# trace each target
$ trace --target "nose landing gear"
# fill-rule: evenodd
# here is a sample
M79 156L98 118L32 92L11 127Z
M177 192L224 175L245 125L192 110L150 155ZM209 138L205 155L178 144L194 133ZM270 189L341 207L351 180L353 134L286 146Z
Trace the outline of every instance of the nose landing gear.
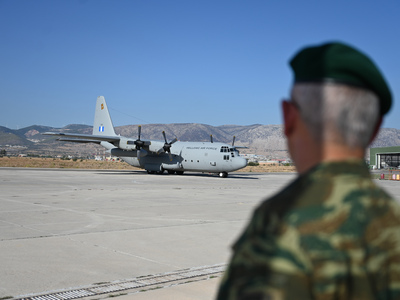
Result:
M224 178L225 178L229 175L228 174L227 172L220 172L219 175L219 177Z

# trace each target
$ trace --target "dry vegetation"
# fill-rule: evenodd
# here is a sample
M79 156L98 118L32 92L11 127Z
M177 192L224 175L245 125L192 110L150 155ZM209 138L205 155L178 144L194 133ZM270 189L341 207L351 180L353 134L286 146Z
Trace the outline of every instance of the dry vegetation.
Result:
M265 165L253 166L248 166L243 169L242 169L237 172L296 172L296 170L294 166L286 166L275 164L263 164Z
M67 160L56 158L41 158L19 157L2 157L0 160L0 167L10 167L33 168L64 168L87 169L137 169L125 163L104 161L88 160L83 160L79 159L75 160Z
M101 161L89 160L83 160L79 159L75 160L67 160L52 158L41 158L19 157L2 157L0 160L0 167L10 167L33 168L61 168L84 169L98 169L137 170L137 169L124 162ZM295 172L295 168L292 166L264 165L260 165L258 166L248 166L245 168L238 171L239 172Z

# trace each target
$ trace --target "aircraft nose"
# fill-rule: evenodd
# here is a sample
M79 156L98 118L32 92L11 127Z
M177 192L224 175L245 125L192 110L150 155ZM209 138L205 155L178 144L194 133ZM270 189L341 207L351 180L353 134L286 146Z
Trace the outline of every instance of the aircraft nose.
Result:
M242 158L241 164L241 168L243 168L247 166L247 160L244 158Z
M247 166L247 160L245 158L241 157L237 157L236 164L237 168L239 169L243 168Z

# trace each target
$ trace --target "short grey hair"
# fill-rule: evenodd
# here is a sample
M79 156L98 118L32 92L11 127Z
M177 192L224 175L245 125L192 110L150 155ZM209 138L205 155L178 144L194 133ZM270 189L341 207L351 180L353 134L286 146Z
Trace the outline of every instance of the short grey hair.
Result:
M298 105L301 116L316 142L331 141L344 144L350 147L360 147L364 149L368 146L373 134L379 118L379 101L377 96L371 91L361 88L335 83L296 83L292 90L292 101Z

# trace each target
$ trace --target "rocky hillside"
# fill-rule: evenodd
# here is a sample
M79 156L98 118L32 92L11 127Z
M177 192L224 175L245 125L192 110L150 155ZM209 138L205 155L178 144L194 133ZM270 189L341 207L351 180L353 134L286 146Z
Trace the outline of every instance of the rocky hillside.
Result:
M257 124L244 126L232 125L213 126L204 124L186 123L180 124L150 124L142 126L141 139L162 140L162 131L165 131L169 141L175 138L182 141L209 141L212 134L214 141L223 142L231 144L234 136L236 136L235 145L248 147L248 149L244 149L240 152L262 155L272 158L284 158L288 157L286 146L286 142L283 134L281 125L263 125ZM84 156L104 153L103 148L94 144L84 144L60 142L56 141L56 138L40 134L49 131L58 132L91 134L92 130L92 126L72 124L62 128L55 128L36 125L17 130L13 130L5 127L0 127L0 149L4 149L10 154L65 155ZM400 129L395 129L383 128L380 132L377 138L371 146L378 147L395 146L400 145ZM136 138L138 134L138 125L128 125L114 128L117 134L128 137Z

